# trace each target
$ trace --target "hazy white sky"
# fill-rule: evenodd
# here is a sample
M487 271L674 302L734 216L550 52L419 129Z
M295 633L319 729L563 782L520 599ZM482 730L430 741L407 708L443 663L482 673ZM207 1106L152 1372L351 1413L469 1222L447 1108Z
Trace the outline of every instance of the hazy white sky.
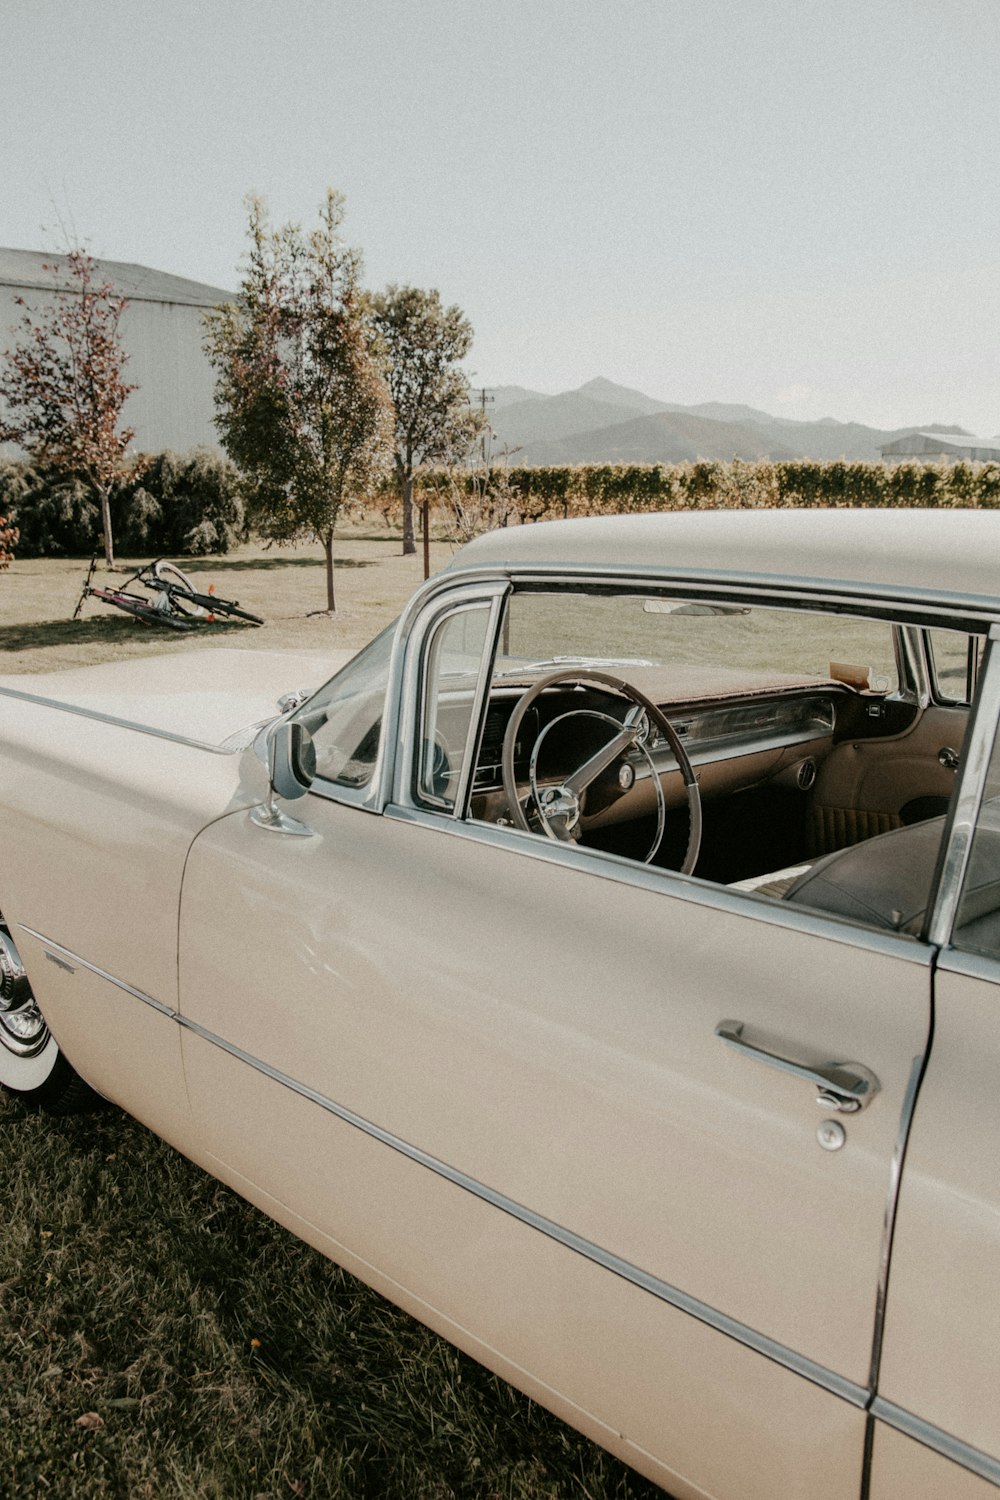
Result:
M262 192L276 220L312 221L328 183L348 195L347 236L365 252L367 282L434 286L468 313L477 335L469 367L477 383L517 383L552 392L602 374L668 401L739 400L788 416L851 419L887 426L954 420L983 435L1000 432L999 0L441 0L0 0L0 245L50 249L75 236L99 254L233 288L245 242L245 193Z

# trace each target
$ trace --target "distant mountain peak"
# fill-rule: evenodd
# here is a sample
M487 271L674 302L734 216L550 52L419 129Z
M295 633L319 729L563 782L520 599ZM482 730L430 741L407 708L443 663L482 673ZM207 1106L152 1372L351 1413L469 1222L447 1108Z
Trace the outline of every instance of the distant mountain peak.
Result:
M651 397L640 391L622 386L604 377L599 376L583 384L570 394L601 402L610 406L625 409L631 413L649 414L669 409L669 404Z
M615 393L625 392L625 388L618 385L605 377L599 376L591 379L577 388L580 393L585 393L600 398L602 392Z
M489 422L501 444L526 464L590 462L674 462L692 458L761 457L878 462L885 443L918 432L971 436L955 425L933 424L884 430L828 417L811 421L773 414L737 403L708 402L687 406L658 400L599 375L575 389L548 396L519 386L493 387Z

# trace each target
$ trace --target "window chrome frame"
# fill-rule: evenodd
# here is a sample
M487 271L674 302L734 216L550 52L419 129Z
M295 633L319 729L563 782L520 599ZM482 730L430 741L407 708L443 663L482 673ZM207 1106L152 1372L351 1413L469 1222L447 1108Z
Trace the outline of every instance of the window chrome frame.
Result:
M894 630L897 659L897 672L900 684L898 696L902 701L912 703L922 711L930 705L932 698L928 665L924 644L923 627L908 625L897 625Z
M390 669L390 691L395 687L390 733L384 736L393 745L392 766L386 765L380 789L380 811L391 801L398 806L425 808L435 817L451 821L463 817L472 773L472 754L478 738L489 685L503 603L511 589L506 579L493 577L474 584L454 579L401 632L399 660L393 662L397 675ZM431 645L436 632L452 616L476 608L490 609L475 689L461 773L453 808L437 808L415 793L420 760L420 733L424 717L426 679Z
M843 613L895 623L900 677L920 696L927 678L915 664L920 660L908 642L908 631L931 626L985 635L1000 613L996 598L953 594L933 595L925 591L791 576L782 579L727 570L705 570L694 573L671 568L637 568L632 564L611 564L597 573L592 565L539 563L527 565L460 566L433 576L417 589L400 616L390 659L381 738L372 777L365 788L350 788L319 779L311 789L317 796L381 814L389 804L412 805L404 790L404 761L411 768L417 719L416 675L424 638L440 615L464 600L505 599L514 589L543 590L563 587L581 592L648 592L666 597L784 609L791 613ZM495 651L502 617L497 603L494 636L488 660ZM455 806L463 811L449 815L449 821L463 815L468 787ZM984 686L985 662L978 688L981 697ZM477 718L482 720L481 697L477 703Z
M1000 651L996 648L1000 635L1000 625L994 624L990 629L979 677L977 696L966 733L956 787L944 836L935 889L931 899L927 938L934 947L945 949L951 941L970 858L973 838L985 788L986 775L997 737L997 726L1000 715Z
M488 691L495 645L499 596L485 595L456 604L436 616L434 623L424 633L421 655L418 702L418 732L408 744L407 751L413 764L408 786L409 798L413 805L427 807L449 817L461 816L465 806L465 794L471 775L471 764L479 738L484 699ZM426 788L428 749L436 737L436 725L431 725L432 712L436 721L441 694L440 679L432 680L438 642L450 623L459 616L478 613L487 615L469 718L454 797L441 797ZM402 789L397 782L397 800Z

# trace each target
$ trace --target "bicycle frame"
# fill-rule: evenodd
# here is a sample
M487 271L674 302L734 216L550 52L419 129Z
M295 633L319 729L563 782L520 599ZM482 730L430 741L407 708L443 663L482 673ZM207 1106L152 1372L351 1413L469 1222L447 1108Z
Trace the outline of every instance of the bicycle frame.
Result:
M264 624L263 620L240 607L238 602L218 598L211 591L206 594L197 591L179 568L161 558L142 566L118 588L97 588L92 582L99 557L94 553L73 617L79 618L85 598L92 598L132 615L146 623L158 624L175 629L190 630L200 623L219 623L216 614L254 624ZM137 582L154 595L150 599L129 591L129 586ZM161 565L176 575L182 583L159 575Z

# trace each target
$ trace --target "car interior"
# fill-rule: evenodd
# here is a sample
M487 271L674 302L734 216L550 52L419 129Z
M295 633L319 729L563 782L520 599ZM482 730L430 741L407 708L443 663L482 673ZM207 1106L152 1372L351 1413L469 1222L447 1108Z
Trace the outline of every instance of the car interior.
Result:
M690 601L575 596L568 610L565 595L512 597L475 760L470 816L670 868L742 891L821 910L870 926L917 934L922 928L965 732L978 652L966 635L904 630L886 621ZM697 858L687 867L693 816L701 822ZM601 745L612 748L632 728L635 736L605 765ZM696 783L696 815L682 765L686 758ZM584 650L550 649L554 634L560 649L582 635Z
M412 800L428 809L685 873L759 898L797 904L874 928L921 934L975 689L982 639L951 630L917 628L880 617L698 597L546 585L515 589L505 604L495 645L487 605L446 613L424 641ZM369 647L301 712L315 738L319 779L361 789L371 778L378 750L389 653L389 635ZM481 717L474 714L485 672L488 683Z

